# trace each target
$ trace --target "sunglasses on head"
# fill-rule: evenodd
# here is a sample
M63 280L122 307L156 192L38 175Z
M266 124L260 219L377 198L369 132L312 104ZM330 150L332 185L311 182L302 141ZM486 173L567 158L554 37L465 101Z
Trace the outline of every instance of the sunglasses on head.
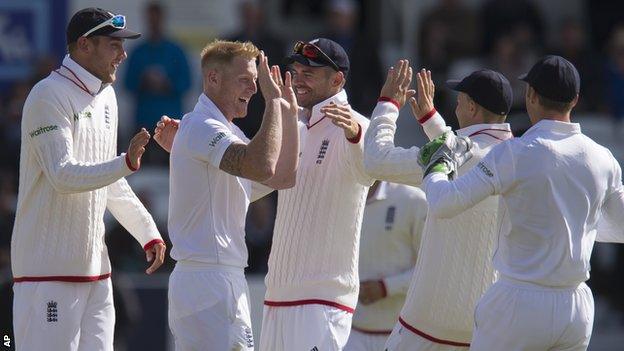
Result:
M340 71L340 69L336 63L326 54L318 47L314 44L308 43L301 41L295 43L293 50L293 53L301 55L313 61L325 63L331 66L335 71Z
M97 25L82 35L82 37L86 37L96 31L107 26L110 26L117 29L125 29L126 25L125 15L116 15L111 18Z

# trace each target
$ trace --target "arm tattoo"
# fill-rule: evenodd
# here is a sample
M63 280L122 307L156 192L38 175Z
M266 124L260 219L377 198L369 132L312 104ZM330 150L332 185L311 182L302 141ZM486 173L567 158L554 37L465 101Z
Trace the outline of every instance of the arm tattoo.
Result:
M247 151L247 145L240 143L232 143L226 150L222 157L219 167L222 170L232 175L237 176L242 176L242 164L243 160L246 155Z

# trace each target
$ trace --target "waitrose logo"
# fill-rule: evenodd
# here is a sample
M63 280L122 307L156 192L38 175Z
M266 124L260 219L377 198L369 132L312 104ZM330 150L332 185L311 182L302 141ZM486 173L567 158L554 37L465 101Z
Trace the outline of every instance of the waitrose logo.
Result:
M60 128L56 125L49 125L51 126L47 126L41 127L29 133L29 134L31 137L32 138L51 131L57 130Z

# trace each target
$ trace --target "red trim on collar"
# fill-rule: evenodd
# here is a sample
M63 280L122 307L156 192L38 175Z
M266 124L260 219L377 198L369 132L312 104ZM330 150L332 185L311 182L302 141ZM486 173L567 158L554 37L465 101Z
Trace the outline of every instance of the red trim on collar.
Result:
M311 125L306 124L306 126L308 130L310 129L326 118L325 114L323 117L322 117L317 121Z
M400 106L399 102L389 97L384 96L380 96L382 97L379 97L378 102L389 102L393 104L400 110Z
M273 301L265 300L264 305L275 307L288 307L305 305L314 304L325 305L337 308L341 310L345 311L349 313L353 313L356 309L331 301L324 300L318 299L305 299L307 300L283 301Z
M97 94L90 92L86 85L71 69L64 65L60 65L69 71L75 78L78 82L77 82L69 77L61 73L58 69L53 71L54 72L67 79L73 83L86 93L93 97ZM79 82L80 84L77 83Z
M478 135L486 135L501 141L507 140L508 139L513 136L512 132L508 130L498 129L492 128L489 128L485 129L479 130L469 135L468 137L472 137ZM500 138L490 133L487 133L487 131L495 131L504 132L510 134L509 138Z
M405 328L418 335L432 342L445 345L465 347L470 347L470 344L441 339L436 338L425 333L412 326L406 322L399 316L399 321Z

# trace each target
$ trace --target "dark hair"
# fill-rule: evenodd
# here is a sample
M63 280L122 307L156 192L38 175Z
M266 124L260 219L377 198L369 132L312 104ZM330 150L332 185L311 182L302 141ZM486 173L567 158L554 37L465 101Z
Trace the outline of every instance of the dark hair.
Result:
M536 92L538 99L539 104L545 109L558 112L567 113L571 111L574 106L574 101L564 102L556 101L545 97Z

